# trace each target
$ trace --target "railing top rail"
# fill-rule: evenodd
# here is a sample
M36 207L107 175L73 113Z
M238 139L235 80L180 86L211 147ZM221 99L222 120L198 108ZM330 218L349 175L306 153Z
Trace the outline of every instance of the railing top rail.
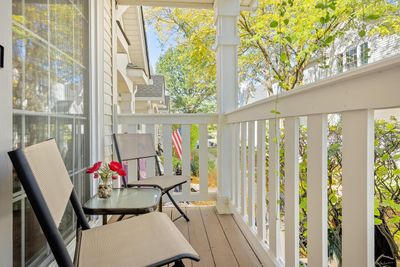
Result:
M296 116L303 116L315 114L334 113L353 110L366 109L380 109L400 107L400 55L370 64L348 72L307 85L300 87L288 92L283 93L277 96L273 96L242 107L236 110L225 114L227 123L234 123L248 121ZM280 114L275 114L274 110L278 111Z
M218 121L218 115L214 113L208 114L118 114L118 123L123 124L216 124Z

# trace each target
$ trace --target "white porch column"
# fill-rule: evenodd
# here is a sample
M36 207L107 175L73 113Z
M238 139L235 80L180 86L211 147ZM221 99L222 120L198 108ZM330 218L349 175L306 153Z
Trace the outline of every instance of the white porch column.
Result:
M133 93L127 92L129 93L122 93L120 97L119 98L118 105L119 103L119 109L121 114L131 114L135 113L135 107L134 105L135 101L135 97Z
M233 131L233 126L225 124L223 114L227 112L232 111L237 107L238 81L238 72L237 49L239 42L239 38L237 32L237 21L240 11L240 0L216 0L214 5L215 17L215 24L217 33L216 40L217 83L217 111L219 115L218 124L218 186L217 209L219 213L230 213L229 206L229 200L232 194L231 189L231 185L233 177L232 169L233 159L232 153Z

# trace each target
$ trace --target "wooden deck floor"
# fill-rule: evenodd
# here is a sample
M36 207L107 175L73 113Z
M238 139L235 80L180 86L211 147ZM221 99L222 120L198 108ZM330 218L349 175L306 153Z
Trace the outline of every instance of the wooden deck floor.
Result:
M218 215L214 206L209 206L205 207L185 207L184 209L190 220L189 224L182 218L175 221L176 225L198 253L201 258L200 262L192 262L187 259L184 263L186 267L191 266L196 267L201 266L208 267L212 266L221 267L231 267L240 266L245 267L262 266L249 244L231 215ZM176 218L178 215L177 209L173 208L164 207L162 211L172 218Z

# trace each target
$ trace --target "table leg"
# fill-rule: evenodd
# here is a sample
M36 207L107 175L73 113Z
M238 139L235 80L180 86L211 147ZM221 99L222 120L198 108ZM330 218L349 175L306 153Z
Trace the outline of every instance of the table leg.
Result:
M107 223L107 215L102 215L103 217L103 225L106 225Z

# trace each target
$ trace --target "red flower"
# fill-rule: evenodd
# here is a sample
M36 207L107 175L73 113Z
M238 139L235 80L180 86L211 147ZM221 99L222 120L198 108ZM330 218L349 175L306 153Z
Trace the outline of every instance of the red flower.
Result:
M112 175L112 179L114 180L118 179L118 175Z
M124 169L122 168L118 170L117 173L121 176L126 176L127 175Z
M91 167L86 170L86 173L90 174L95 172L98 171L102 164L102 162L100 161L98 162L97 162Z
M95 179L99 178L99 174L98 173L94 173L94 177Z
M122 166L119 162L115 161L111 161L109 164L110 171L111 170L117 172L123 168Z

